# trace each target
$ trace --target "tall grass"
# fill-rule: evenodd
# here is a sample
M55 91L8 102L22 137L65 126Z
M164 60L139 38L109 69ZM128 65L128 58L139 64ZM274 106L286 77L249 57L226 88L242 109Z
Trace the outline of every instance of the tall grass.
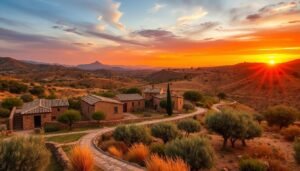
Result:
M108 148L108 152L112 155L118 158L122 158L123 154L121 150L118 150L115 146L111 146Z
M93 157L91 152L87 147L79 146L74 146L71 152L70 159L73 171L92 171L94 168L94 162Z
M137 144L134 144L129 150L127 154L127 158L130 162L134 162L140 164L140 165L144 165L145 163L145 161L149 155L150 151L148 147L141 143Z
M178 158L173 159L169 158L162 158L155 154L153 155L151 155L149 159L146 162L146 166L148 171L189 171L190 169L190 168L182 159Z

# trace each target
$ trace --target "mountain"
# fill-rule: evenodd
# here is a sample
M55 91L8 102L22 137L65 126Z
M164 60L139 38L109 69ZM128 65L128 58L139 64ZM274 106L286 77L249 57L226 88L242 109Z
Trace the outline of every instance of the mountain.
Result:
M94 62L89 64L85 64L77 65L76 67L83 70L91 70L89 71L100 70L104 69L107 70L126 70L126 68L125 68L114 66L102 64L101 62L97 61Z

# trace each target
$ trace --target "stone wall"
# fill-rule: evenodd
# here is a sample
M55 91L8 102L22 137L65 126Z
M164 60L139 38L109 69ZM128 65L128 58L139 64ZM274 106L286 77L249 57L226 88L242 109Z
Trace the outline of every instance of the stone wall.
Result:
M65 171L69 171L71 168L71 164L69 159L66 154L60 146L56 143L50 142L46 142L46 147L51 151L52 155L54 155L55 158L59 164L64 170Z

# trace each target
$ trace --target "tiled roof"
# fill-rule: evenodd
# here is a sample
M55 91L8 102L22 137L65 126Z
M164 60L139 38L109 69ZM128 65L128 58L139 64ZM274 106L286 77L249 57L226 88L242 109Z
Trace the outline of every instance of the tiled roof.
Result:
M159 88L155 88L151 87L150 89L149 87L147 88L142 92L147 93L155 93L160 94L161 93L163 89Z
M37 99L31 102L25 103L21 108L16 110L16 113L25 114L29 114L44 113L48 113L52 112L51 106L52 107L60 107L69 106L68 100L64 99L55 99L51 100L45 99Z
M82 100L86 102L91 105L93 105L98 102L106 102L110 103L123 104L120 101L113 99L105 97L94 95L90 95L82 97Z
M167 94L162 94L154 96L155 98L162 99L167 98ZM173 97L181 97L181 98L183 97L175 94L170 95Z
M139 100L143 100L144 98L139 94L119 94L115 96L117 97L116 98L121 101L130 101Z

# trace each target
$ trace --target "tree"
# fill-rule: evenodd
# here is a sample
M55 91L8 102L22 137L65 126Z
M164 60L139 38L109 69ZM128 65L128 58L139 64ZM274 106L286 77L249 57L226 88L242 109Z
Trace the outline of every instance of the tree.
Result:
M75 110L68 110L66 111L61 115L58 117L58 121L60 122L68 125L70 130L72 129L72 127L73 123L80 120L81 118L80 112L79 112Z
M92 118L95 120L99 122L100 121L105 119L106 117L106 116L103 112L99 111L96 112L95 111L92 115Z
M28 87L26 84L20 83L16 81L10 81L9 84L9 88L8 86L9 92L17 94L23 93L27 91Z
M168 84L167 91L167 98L166 107L167 113L170 117L173 113L173 107L171 93L170 88L170 84Z
M221 111L208 114L205 120L205 122L208 128L213 131L219 134L223 137L223 148L227 147L227 142L229 139L233 148L237 140L241 140L244 146L245 144L246 146L246 140L261 136L262 130L260 126L253 119L250 115L239 111L227 110L223 110Z
M80 98L71 98L69 99L68 100L69 104L69 108L72 109L80 111L81 109L81 107Z
M23 102L32 102L33 100L33 96L29 94L24 94L19 98L21 98Z
M299 112L297 109L283 105L276 105L278 106L274 106L267 109L264 114L266 120L270 126L275 125L279 126L281 130L281 128L286 127L295 122L299 113Z
M195 107L191 104L190 103L186 103L183 105L183 109L187 112L191 110L194 110Z
M7 118L5 117L9 117L10 114L10 110L3 108L0 107L0 117Z
M223 100L227 98L227 95L223 92L219 92L221 93L217 93L219 94L217 95L220 100Z
M23 105L23 103L21 99L18 98L14 98L10 97L5 99L2 101L2 107L10 110L14 107L19 107Z
M167 105L167 101L165 100L161 100L160 103L160 107L164 109L166 109Z
M203 99L203 97L199 92L195 91L186 91L183 96L184 96L184 99L188 100L195 103L195 102L199 101Z
M125 94L142 94L141 90L139 88L134 87L127 89L125 92Z
M33 88L29 90L30 93L39 97L40 97L44 96L45 92L45 91L44 87L40 86L34 86Z
M192 133L200 131L201 127L200 128L200 123L197 121L193 119L189 119L181 121L177 124L179 130L182 130L186 132L188 136L191 132Z
M152 136L162 139L164 142L165 143L178 137L179 135L180 137L180 133L175 125L171 123L160 123L152 126L151 131Z

